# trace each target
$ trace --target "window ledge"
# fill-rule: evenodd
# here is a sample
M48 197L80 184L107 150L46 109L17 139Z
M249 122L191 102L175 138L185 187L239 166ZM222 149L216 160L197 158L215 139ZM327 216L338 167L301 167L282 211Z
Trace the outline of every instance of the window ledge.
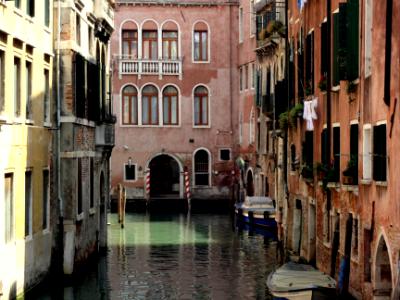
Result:
M340 85L336 85L338 86L333 86L331 89L332 92L336 92L340 91Z
M198 129L209 129L212 127L208 125L194 125L193 128Z
M44 235L46 235L50 233L50 232L49 228L47 228L43 230L42 233Z
M323 244L326 248L331 248L331 243L329 242L324 241Z
M77 214L76 219L77 223L78 222L83 220L85 215L84 216L84 212L83 212L79 214Z
M50 122L44 122L43 125L45 127L51 128L52 127L52 123Z
M209 61L194 61L193 59L192 63L197 64L208 64L211 62Z
M387 181L377 181L375 182L376 186L387 187Z
M327 187L330 188L340 188L340 186L341 186L339 182L328 182Z
M360 182L362 185L371 185L372 181L371 179L361 179Z
M358 185L350 185L342 184L341 187L343 191L351 191L353 192L358 191Z
M25 242L31 242L33 239L32 234L31 234L27 236L25 236Z
M34 121L30 119L26 119L25 123L29 125L34 125Z
M9 123L9 121L7 117L2 115L0 115L0 124L4 124Z
M20 117L18 118L14 118L13 123L14 124L22 124L23 123L23 119Z
M95 214L96 213L96 209L93 207L91 208L89 208L89 215L91 216Z

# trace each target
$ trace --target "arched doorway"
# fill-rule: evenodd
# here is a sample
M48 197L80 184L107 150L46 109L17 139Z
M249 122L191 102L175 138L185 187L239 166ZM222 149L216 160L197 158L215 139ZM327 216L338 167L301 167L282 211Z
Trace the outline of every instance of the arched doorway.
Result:
M246 183L246 192L247 196L254 196L254 185L253 174L251 170L248 170L247 174Z
M376 256L375 267L375 280L374 299L391 299L392 287L392 280L391 267L388 249L385 241L382 235L378 245Z
M165 154L162 154L155 157L151 160L149 164L150 172L150 197L175 197L179 196L180 188L180 168L177 160L170 156Z

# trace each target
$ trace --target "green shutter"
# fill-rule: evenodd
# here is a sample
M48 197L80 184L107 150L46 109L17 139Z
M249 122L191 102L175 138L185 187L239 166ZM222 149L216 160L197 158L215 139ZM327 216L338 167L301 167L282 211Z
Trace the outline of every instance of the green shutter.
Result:
M347 80L356 80L359 76L359 0L348 0L347 5L347 51Z
M333 44L332 71L332 86L336 86L339 85L339 59L338 61L339 53L339 13L334 13L333 16Z
M342 80L346 80L347 78L347 69L348 63L347 59L348 55L348 48L347 39L348 35L347 30L348 30L347 21L347 4L345 3L340 3L339 6L339 48L338 52L339 68L339 79Z

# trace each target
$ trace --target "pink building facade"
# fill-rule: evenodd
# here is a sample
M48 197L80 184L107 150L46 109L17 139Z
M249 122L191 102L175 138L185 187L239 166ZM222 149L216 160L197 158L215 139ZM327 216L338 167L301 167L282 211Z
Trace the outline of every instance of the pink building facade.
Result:
M192 198L231 198L231 189L235 176L234 159L237 155L236 127L238 129L238 105L237 48L231 45L237 45L238 38L237 25L238 3L229 1L214 1L206 2L198 1L194 4L178 1L166 5L161 3L142 3L138 1L116 1L115 31L112 37L111 48L113 67L113 88L114 112L117 116L115 153L112 158L112 187L121 184L126 187L128 198L146 198L146 178L150 177L149 195L153 198L163 197L186 198L184 171L188 169Z

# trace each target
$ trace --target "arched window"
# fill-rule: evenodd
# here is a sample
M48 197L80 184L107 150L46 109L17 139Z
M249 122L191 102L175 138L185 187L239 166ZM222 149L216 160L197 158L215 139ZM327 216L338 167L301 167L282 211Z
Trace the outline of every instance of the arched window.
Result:
M202 126L207 125L209 124L208 115L209 115L208 110L208 92L207 88L203 86L200 86L195 89L194 94L194 124L197 126Z
M136 24L133 22L129 21L125 23L124 23L121 35L122 35L122 55L127 58L137 58L138 56L138 33Z
M172 21L168 21L163 25L162 30L162 55L163 59L176 60L178 57L178 29L177 25L173 22Z
M166 125L176 125L179 123L178 116L178 92L176 88L172 86L167 86L163 91L163 124Z
M144 59L157 60L158 58L158 33L157 24L152 21L146 21L142 26L142 56Z
M137 125L138 123L138 110L137 93L137 89L133 86L129 85L124 88L122 92L122 123L124 124Z
M208 46L209 42L208 33L208 28L206 24L202 22L197 22L194 27L193 38L193 60L196 61L208 61L209 59Z
M143 89L142 94L142 124L145 125L157 125L158 123L158 93L157 88L151 85L148 85Z
M195 185L198 186L209 186L209 155L207 151L202 149L196 152L194 156L194 161L195 161L194 165L195 181Z

